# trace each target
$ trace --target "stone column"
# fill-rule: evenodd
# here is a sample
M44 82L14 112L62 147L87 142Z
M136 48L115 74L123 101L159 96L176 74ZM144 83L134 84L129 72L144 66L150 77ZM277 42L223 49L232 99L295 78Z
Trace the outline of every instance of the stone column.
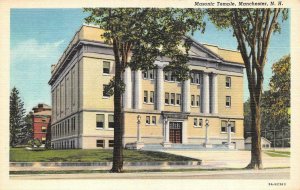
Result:
M124 76L124 82L126 86L125 87L125 91L123 95L123 108L128 109L130 109L132 105L132 84L131 77L132 79L131 74L131 69L132 68L128 67L125 69Z
M207 73L203 73L203 80L202 95L202 99L203 113L208 114L209 112L210 99L209 98L209 74Z
M158 67L157 71L156 80L156 109L160 111L163 111L164 109L164 78L163 67Z
M135 80L134 89L135 87L134 92L134 108L136 109L140 109L142 108L142 104L141 102L142 98L142 94L141 90L142 90L141 86L142 78L142 74L141 70L136 70L134 74L135 74Z
M171 143L169 141L169 122L166 117L164 120L164 139L163 146L166 147L171 147Z
M191 99L189 98L191 98L190 91L190 79L183 81L182 84L182 111L185 112L190 112Z
M218 88L217 77L218 77L216 73L215 72L212 76L212 102L211 100L212 106L212 112L213 114L217 114L218 112Z
M140 122L141 124L140 120L138 120L137 125L137 141L138 143L141 142L141 138L140 129Z
M231 126L229 123L227 127L228 137L228 143L230 146L231 142Z

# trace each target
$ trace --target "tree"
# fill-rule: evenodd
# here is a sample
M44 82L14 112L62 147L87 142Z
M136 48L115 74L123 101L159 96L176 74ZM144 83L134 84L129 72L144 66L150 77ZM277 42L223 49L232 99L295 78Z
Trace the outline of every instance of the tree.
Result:
M251 160L247 168L258 169L263 169L261 153L261 108L260 108L263 86L262 86L264 78L263 76L264 68L266 63L268 48L272 33L276 32L280 32L280 24L278 20L280 13L282 13L282 21L287 19L287 9L276 9L208 9L207 11L211 21L219 28L231 28L238 43L238 48L245 64L248 82L248 87L250 95L251 123L252 137Z
M19 95L19 91L14 87L11 92L10 97L10 146L13 147L20 143L21 138L20 138L22 135L22 129L24 125L24 115L25 113L24 104Z
M34 113L30 112L25 116L24 120L24 124L21 131L22 136L22 140L21 144L27 144L28 141L32 139L33 139L33 127L32 114Z
M270 90L265 92L262 99L262 103L261 108L263 117L262 122L268 130L269 129L277 130L278 135L282 138L289 138L290 136L289 131L290 133L290 116L289 112L290 106L290 55L285 56L275 63L273 64L272 69L273 74L270 81ZM289 140L285 143L282 141L276 141L279 143L273 143L273 146L277 146L279 145L283 146L283 144L289 145ZM268 136L270 136L274 139L275 137L274 132Z
M84 9L91 14L85 19L87 23L92 23L98 26L105 31L103 35L106 39L106 43L111 44L113 49L115 60L115 76L105 90L114 95L114 139L113 162L112 172L121 172L123 167L123 135L124 129L122 107L122 96L125 85L122 81L123 72L127 66L134 70L140 69L144 71L155 68L154 61L159 57L167 56L170 60L169 65L165 70L173 70L178 79L181 80L187 79L189 70L187 65L188 57L187 53L190 46L190 40L184 37L187 32L192 32L199 28L203 29L205 25L202 21L202 11L198 9L161 9L147 8L143 9L139 8L125 8L109 9L103 8L90 9Z

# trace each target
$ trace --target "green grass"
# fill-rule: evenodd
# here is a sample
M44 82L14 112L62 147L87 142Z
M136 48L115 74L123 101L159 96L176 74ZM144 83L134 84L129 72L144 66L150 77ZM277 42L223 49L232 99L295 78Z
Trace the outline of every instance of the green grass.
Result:
M37 151L33 151L27 150L23 148L10 148L10 162L112 162L112 150L106 150L102 149L92 150L72 149L66 150L53 150ZM171 154L159 152L145 151L128 150L124 150L124 162L142 162L165 161L199 161L199 160L182 156L179 156Z
M288 151L277 151L271 150L267 150L263 152L272 157L290 157L290 152Z

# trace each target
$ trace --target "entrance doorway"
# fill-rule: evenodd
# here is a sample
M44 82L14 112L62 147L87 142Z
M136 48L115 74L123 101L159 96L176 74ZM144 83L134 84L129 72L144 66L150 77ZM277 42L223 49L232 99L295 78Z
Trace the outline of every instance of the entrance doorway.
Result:
M182 122L170 122L169 125L169 130L170 128L169 135L169 141L172 143L182 143Z

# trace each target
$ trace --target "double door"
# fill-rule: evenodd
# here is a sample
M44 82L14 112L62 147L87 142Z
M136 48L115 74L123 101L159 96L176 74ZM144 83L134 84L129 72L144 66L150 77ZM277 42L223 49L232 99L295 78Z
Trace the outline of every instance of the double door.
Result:
M182 122L170 122L169 125L169 141L172 143L182 143Z

